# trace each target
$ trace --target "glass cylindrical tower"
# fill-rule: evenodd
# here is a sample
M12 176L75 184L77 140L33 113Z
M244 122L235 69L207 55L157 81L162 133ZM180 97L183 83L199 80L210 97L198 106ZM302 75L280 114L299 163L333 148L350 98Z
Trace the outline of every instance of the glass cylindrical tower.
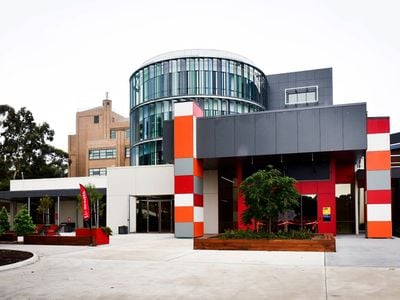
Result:
M163 164L162 139L163 121L173 119L173 103L179 101L196 101L204 111L205 116L213 116L246 113L264 110L266 106L266 94L265 90L266 78L262 71L254 66L252 62L244 57L230 52L214 50L182 50L159 55L147 61L130 76L131 165L146 165Z

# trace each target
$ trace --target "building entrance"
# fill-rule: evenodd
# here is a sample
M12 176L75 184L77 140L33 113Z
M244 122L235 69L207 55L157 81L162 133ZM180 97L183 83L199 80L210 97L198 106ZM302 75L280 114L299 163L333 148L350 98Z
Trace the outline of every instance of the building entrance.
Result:
M153 199L149 200L147 199L143 200L139 198L136 202L136 226L137 232L144 232L173 233L173 200L169 199L163 199L157 200Z

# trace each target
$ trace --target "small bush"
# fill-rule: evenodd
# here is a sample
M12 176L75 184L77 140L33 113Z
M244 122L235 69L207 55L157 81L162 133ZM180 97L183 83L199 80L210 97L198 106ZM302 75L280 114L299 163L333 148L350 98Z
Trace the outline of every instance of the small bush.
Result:
M34 224L31 217L28 212L28 211L25 205L16 215L14 223L15 223L14 227L15 231L18 236L22 236L35 233L36 226Z
M302 229L300 230L292 230L287 232L281 231L274 233L261 232L257 232L250 230L226 230L221 236L221 238L228 239L311 239L315 234L308 229Z

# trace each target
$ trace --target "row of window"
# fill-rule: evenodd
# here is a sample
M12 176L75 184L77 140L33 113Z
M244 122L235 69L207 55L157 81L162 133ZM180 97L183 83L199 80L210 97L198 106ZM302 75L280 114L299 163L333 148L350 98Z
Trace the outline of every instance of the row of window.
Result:
M151 103L147 105L141 106L134 110L131 115L131 122L133 129L133 135L132 140L133 144L144 140L158 138L162 137L163 120L172 120L173 103L179 99L175 99L173 100L160 101L155 103ZM214 116L245 113L259 111L261 108L253 104L229 99L211 98L197 98L191 100L196 101L203 110L205 116Z
M111 129L110 132L110 139L116 139L117 135L117 130L115 129ZM129 139L130 137L130 129L125 129L125 139Z
M102 176L107 175L107 169L105 168L90 168L89 171L89 176Z
M285 89L285 104L288 105L305 104L310 103L314 103L318 102L318 86L309 86L307 87L303 87L289 88Z
M95 149L89 150L89 160L112 159L116 158L116 149L114 148L110 148L108 149ZM128 158L130 157L130 151L129 147L125 147L125 157Z
M216 58L183 58L181 59L166 61L151 65L144 68L135 73L130 79L131 99L131 107L133 107L147 101L165 97L169 97L189 95L211 95L242 98L258 102L263 104L261 89L265 82L263 74L258 70L246 64L234 61Z
M134 165L148 165L163 164L164 162L163 160L162 143L161 139L156 141L152 141L147 143L140 144L134 147L133 148L131 164Z

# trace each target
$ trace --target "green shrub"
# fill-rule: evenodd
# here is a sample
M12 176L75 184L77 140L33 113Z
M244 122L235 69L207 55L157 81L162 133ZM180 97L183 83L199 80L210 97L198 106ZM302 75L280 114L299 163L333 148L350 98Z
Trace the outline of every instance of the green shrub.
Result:
M36 229L35 225L32 220L31 216L30 216L26 207L25 205L17 214L15 218L14 225L14 227L15 231L18 236L22 236L35 233L35 229Z
M107 226L103 227L101 227L104 232L109 236L113 235L111 234L113 233L111 228Z
M2 234L7 231L10 230L10 225L8 219L8 214L6 208L3 206L0 212L0 234Z

